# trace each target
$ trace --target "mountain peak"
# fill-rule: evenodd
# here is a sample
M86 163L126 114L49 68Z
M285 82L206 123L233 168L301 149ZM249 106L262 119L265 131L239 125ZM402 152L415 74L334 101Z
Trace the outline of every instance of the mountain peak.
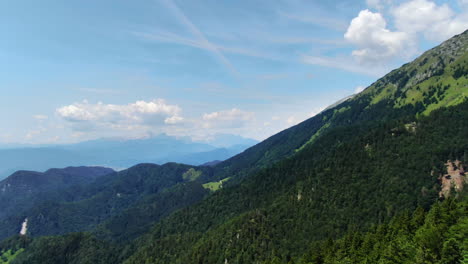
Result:
M376 104L384 100L390 100L395 108L399 108L411 104L418 107L425 115L436 109L445 106L455 105L461 103L468 95L468 69L467 65L468 55L468 31L464 32L444 42L440 45L424 53L413 61L404 65L398 69L394 70L375 82L352 100L358 100L364 98L369 98L371 104Z

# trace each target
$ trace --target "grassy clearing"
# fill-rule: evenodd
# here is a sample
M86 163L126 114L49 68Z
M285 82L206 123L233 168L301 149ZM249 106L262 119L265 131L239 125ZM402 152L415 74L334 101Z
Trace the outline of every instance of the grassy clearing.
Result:
M20 249L13 253L12 250L5 251L1 253L0 260L0 264L7 264L14 260L20 253L24 251L24 249Z
M379 93L374 96L370 104L372 105L377 103L381 101L382 100L390 98L395 93L396 89L395 85L391 84L387 84Z
M191 168L185 172L182 176L184 180L193 181L195 180L202 175L202 171L198 171L193 168Z
M226 178L216 182L211 182L204 184L203 183L203 187L206 189L209 189L211 191L216 191L222 188L223 183L229 180L231 178L229 177L227 178Z
M312 136L307 142L297 149L296 148L295 152L298 152L305 148L308 145L314 142L321 134L325 130L330 126L330 122L329 122L324 125L313 135Z

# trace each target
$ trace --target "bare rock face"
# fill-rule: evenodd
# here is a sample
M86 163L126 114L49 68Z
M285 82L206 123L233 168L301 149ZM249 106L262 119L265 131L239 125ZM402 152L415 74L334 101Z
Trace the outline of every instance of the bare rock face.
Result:
M21 229L19 234L23 236L26 235L27 231L27 229L28 219L26 218L23 222L21 226Z
M465 174L465 171L463 165L459 160L452 161L448 160L446 164L447 168L447 173L439 177L441 184L441 190L439 193L439 198L446 198L450 196L452 191L459 192L463 189L464 185L468 183L468 179Z

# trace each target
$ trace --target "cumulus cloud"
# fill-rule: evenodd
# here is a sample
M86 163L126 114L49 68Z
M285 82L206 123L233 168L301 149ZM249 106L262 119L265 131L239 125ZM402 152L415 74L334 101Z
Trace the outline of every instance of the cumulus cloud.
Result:
M184 117L181 115L182 109L177 105L168 103L164 100L158 99L150 101L139 101L127 104L117 104L91 103L85 101L64 106L56 109L56 114L61 120L66 122L72 130L71 136L76 138L85 139L91 139L101 137L113 137L136 138L146 137L157 134L164 133L174 136L188 136L194 139L199 139L211 134L222 133L241 134L247 132L256 125L255 113L235 108L206 113L199 115L193 115Z
M176 116L169 117L164 120L165 123L168 124L177 124L183 121L185 119L179 116L175 115Z
M98 127L118 129L126 129L130 130L138 126L159 126L165 124L175 124L183 121L183 118L180 116L181 110L180 106L168 104L161 99L149 101L138 101L126 105L106 104L101 102L94 104L84 101L80 103L76 103L58 108L56 111L59 117L73 124L75 129L82 129L86 130Z
M419 41L423 38L432 41L442 41L462 32L468 28L468 6L466 0L458 0L458 4L460 8L456 13L448 4L437 4L433 1L429 0L414 0L404 1L397 4L390 0L366 0L367 6L378 12L363 10L352 20L344 36L345 40L358 47L352 51L352 55L360 65L367 66L368 70L377 65L385 65L389 62L395 59L407 59L417 54ZM383 14L387 15L394 29L389 27L386 19ZM388 12L383 12L384 8Z
M254 113L250 112L243 111L234 107L233 109L209 113L204 114L202 118L203 122L203 126L206 128L237 128L245 126L248 122L256 120L255 119Z
M414 50L414 41L408 33L399 31L390 31L387 27L387 23L383 16L379 13L375 13L366 9L360 12L358 16L352 20L350 25L344 36L346 40L359 47L351 53L360 63L367 64L376 64L402 54L411 55Z
M395 25L400 30L410 34L423 33L426 38L435 41L442 41L454 35L461 33L468 28L468 14L464 13L456 14L447 4L439 5L431 1L425 0L412 0L393 8L392 13L395 19ZM464 5L463 0L460 5Z

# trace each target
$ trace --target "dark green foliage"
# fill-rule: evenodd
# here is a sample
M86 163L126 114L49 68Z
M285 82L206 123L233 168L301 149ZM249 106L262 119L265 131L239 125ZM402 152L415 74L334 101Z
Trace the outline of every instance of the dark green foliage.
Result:
M465 66L467 65L458 65L455 69L453 73L453 78L455 79L459 79L461 77L466 76L464 77L468 76L468 67Z
M98 178L113 173L112 169L100 167L69 167L62 169L50 169L45 172L23 171L18 171L0 182L0 209L0 219L10 216L19 211L25 210L32 206L33 202L45 199L47 193L55 192L59 190L79 185L87 184L92 182Z
M383 224L373 228L366 233L350 232L340 239L333 241L328 240L314 245L296 263L303 264L359 263L414 263L427 264L431 263L444 264L449 264L463 263L463 253L467 252L468 226L467 202L458 202L450 198L442 203L436 203L426 215L421 215L420 208L411 216L406 213L397 214L388 224Z
M383 123L374 122L330 130L314 143L290 159L283 161L244 180L242 184L221 190L197 206L184 209L159 223L151 233L137 242L138 251L127 263L140 263L145 260L156 263L218 263L223 259L228 259L230 263L250 263L275 256L285 263L291 258L296 258L305 251L311 242L331 237L338 237L349 231L362 231L372 227L376 223L383 223L403 210L413 210L418 206L428 208L436 199L439 191L437 176L431 176L431 169L436 175L444 170L443 163L450 158L462 157L468 146L468 102L459 106L435 111L430 117L418 119L416 131L409 130L403 125L412 120L397 120ZM157 252L165 252L172 243L158 243L179 236L184 236L187 232L194 233L200 238L195 242L177 246L183 248L169 262L160 260ZM395 246L387 248L387 255L394 256Z
M46 263L55 264L63 263L72 264L81 264L118 263L122 261L122 256L120 255L126 252L121 251L119 247L95 239L90 234L82 233L74 233L59 237L43 237L36 239L28 246L26 251L20 254L12 263L17 263L40 264Z
M304 144L326 123L323 117L332 115L332 111L327 111L327 114L323 113L298 125L292 127L277 134L233 157L214 166L214 172L217 181L229 177L232 179L226 184L236 184L240 182L242 178L264 168L268 167L286 157L293 155L295 150L299 148Z
M18 233L22 223L27 216L28 220L28 234L34 236L60 234L94 229L100 224L113 217L118 222L125 210L138 206L133 209L144 213L151 218L141 216L141 220L145 219L152 220L145 225L153 222L175 210L201 200L208 192L204 190L198 182L190 185L175 187L186 182L181 176L193 166L171 163L162 166L151 164L141 164L120 172L101 177L89 185L79 185L57 191L45 193L34 203L32 208L18 213L3 220L0 225L0 235L4 237ZM210 179L212 169L208 167L200 167L199 171L201 171L205 178ZM174 191L185 190L180 194L170 195L166 189L174 187ZM131 228L128 232L130 237L140 234ZM149 209L161 210L155 213ZM130 236L133 231L137 233Z
M26 236L14 236L0 242L0 252L11 250L14 252L28 247L31 242L31 238L30 238Z
M149 231L154 223L176 210L193 204L203 199L209 192L207 189L203 188L201 184L196 182L183 183L178 184L159 193L147 196L135 206L129 208L99 225L95 233L101 238L118 242L124 242L135 238Z
M221 190L199 205L185 209L158 224L152 233L137 243L139 249L128 263L138 263L143 261L142 256L155 263L168 263L161 260L156 252L165 252L164 244L157 242L167 240L172 236L195 232L200 237L196 243L186 245L170 263L217 263L225 257L232 263L250 263L275 256L284 261L296 257L305 250L310 242L330 237L338 237L350 230L362 231L372 227L376 223L383 223L399 212L406 209L414 210L418 205L428 209L438 196L437 176L431 176L431 170L444 171L443 163L451 156L461 158L468 147L468 102L457 107L436 111L429 117L418 120L416 131L407 130L404 125L408 121L374 122L330 130L316 142L293 157L244 180L241 185ZM393 255L391 246L386 254Z

